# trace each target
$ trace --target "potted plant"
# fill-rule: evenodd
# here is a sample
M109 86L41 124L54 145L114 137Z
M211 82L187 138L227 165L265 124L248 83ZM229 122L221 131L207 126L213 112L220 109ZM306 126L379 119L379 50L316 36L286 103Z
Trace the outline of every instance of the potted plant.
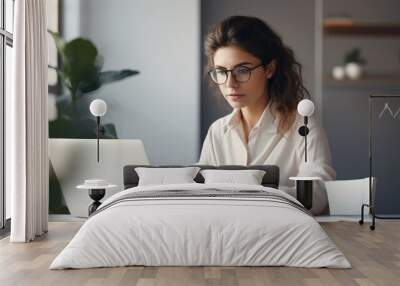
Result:
M82 38L76 38L66 43L59 34L51 31L49 31L55 41L58 53L61 59L61 63L59 67L48 66L57 71L58 77L64 89L69 92L63 96L57 96L57 118L49 123L49 138L96 138L96 122L93 116L88 116L88 113L79 114L77 106L85 96L100 88L105 84L112 83L139 74L137 70L125 69L114 71L102 71L103 65L103 58L98 52L97 48L90 40ZM114 124L111 123L103 125L105 130L104 138L117 138L117 133Z
M48 31L54 39L61 62L58 67L50 66L48 67L56 70L61 88L61 94L51 95L48 102L56 105L56 109L52 108L52 117L49 121L49 138L80 138L91 139L96 138L96 122L94 117L89 115L89 107L86 112L80 113L77 106L82 103L85 96L100 88L105 84L112 83L135 75L139 73L137 70L125 69L114 71L102 71L103 65L103 58L98 52L97 48L90 40L79 37L65 43L60 34L50 31ZM49 186L51 190L49 194L49 209L50 213L69 213L64 200L60 184L50 161ZM105 131L101 138L117 138L117 132L113 123L103 124Z
M345 72L348 78L353 79L358 79L361 77L362 73L362 67L366 62L366 61L361 55L361 50L358 48L353 48L345 54L344 60L345 66Z

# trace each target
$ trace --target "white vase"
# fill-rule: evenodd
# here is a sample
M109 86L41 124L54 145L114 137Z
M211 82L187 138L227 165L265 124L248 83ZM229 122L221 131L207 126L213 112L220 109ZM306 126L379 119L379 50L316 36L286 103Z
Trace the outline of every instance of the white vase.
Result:
M345 71L344 67L340 66L336 66L334 67L333 67L332 71L332 75L335 80L340 80L344 79L345 75Z
M362 73L362 68L360 64L356 63L347 63L345 67L345 72L348 78L353 79L358 79L361 77Z

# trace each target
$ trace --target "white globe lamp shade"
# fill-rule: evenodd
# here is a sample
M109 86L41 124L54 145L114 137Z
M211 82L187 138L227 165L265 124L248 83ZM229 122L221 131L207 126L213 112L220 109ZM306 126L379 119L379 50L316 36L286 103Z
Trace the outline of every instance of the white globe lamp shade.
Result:
M105 101L101 99L96 99L92 101L90 105L90 111L93 115L97 117L101 117L104 116L107 110L107 105Z
M303 99L298 103L297 110L300 115L306 117L307 115L307 117L311 116L314 112L315 108L314 104L311 100L307 99Z

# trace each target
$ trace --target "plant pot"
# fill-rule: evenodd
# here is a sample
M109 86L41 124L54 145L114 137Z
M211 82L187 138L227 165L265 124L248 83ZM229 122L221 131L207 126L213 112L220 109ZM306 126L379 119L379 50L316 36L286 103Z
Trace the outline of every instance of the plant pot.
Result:
M340 66L335 66L334 68L333 66L332 73L332 77L336 80L340 80L344 79L345 75L346 75L344 67Z
M355 79L359 79L362 75L362 67L361 65L357 63L351 62L352 63L347 63L345 66L345 71L348 78L355 80Z

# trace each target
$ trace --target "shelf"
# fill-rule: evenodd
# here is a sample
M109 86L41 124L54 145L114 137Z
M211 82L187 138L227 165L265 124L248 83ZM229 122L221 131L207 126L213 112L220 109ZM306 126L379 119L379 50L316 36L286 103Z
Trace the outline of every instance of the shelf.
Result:
M330 75L325 75L323 78L323 85L326 87L400 87L400 73L396 74L395 73L389 74L367 74L367 73L360 78L354 80L350 79L336 80Z
M324 34L327 36L400 36L400 24L373 24L351 23L346 23L348 24L340 23L337 24L333 23L324 23Z

